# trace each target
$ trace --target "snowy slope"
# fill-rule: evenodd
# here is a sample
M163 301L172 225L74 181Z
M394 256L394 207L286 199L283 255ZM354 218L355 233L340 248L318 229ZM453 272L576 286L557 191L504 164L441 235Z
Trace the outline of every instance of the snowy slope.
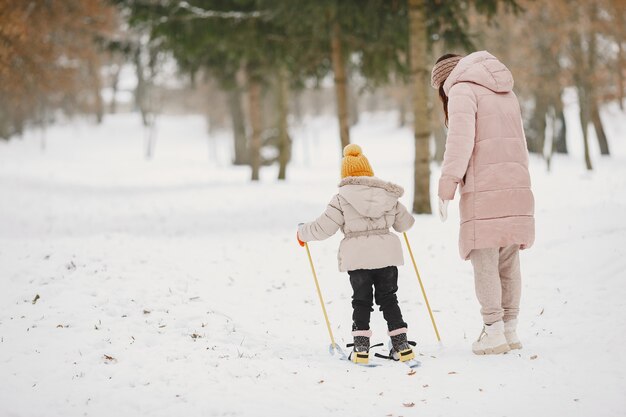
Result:
M413 376L402 364L388 363L373 369L358 368L328 355L328 338L305 252L295 242L295 224L317 217L337 188L340 151L335 119L317 118L294 128L294 159L287 183L275 183L276 168L264 168L260 184L248 183L248 169L229 167L230 144L227 131L207 141L204 120L197 116L160 118L155 159L143 160L143 132L137 115L111 116L100 128L78 122L49 129L45 153L40 150L40 132L32 131L25 138L0 145L0 416L351 416L458 416L624 416L626 320L626 116L613 106L604 110L614 156L600 159L594 146L595 172L586 173L579 150L579 132L570 133L571 157L554 157L552 174L535 158L531 167L537 204L537 243L521 257L524 280L520 333L525 349L497 357L475 357L469 347L482 327L469 264L457 256L458 211L454 202L447 224L431 216L419 216L409 236L444 342L438 346L410 263L401 268L399 299L423 365ZM352 132L353 140L362 145L377 175L406 186L405 204L410 205L412 181L412 132L394 127L394 114L364 115ZM346 275L337 271L336 251L341 236L310 245L335 336L343 344L350 340L351 289ZM373 315L374 341L385 341L385 325L378 310ZM433 164L435 188L438 168ZM577 110L570 105L569 119Z

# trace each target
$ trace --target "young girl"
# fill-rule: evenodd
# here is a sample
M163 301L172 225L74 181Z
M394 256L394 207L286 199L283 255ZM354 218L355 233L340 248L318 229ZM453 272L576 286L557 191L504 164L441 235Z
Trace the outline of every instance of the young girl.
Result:
M398 272L397 266L403 264L403 255L400 239L388 229L392 227L398 232L403 232L411 228L414 222L413 217L398 200L404 193L400 186L375 178L371 166L358 145L352 144L345 147L338 193L332 198L324 213L314 221L300 226L297 233L298 242L302 245L309 241L327 239L341 229L345 236L340 245L338 254L339 270L348 272L353 290L352 304L353 308L352 334L354 338L354 347L350 357L353 362L368 364L371 332L369 324L374 299L379 306L388 325L388 331L392 344L391 354L395 360L407 361L414 358L414 354L407 340L407 325L403 319L396 295Z
M446 221L448 201L453 199L459 184L461 225L459 241L461 258L471 260L474 269L475 287L484 323L482 332L472 347L474 354L496 354L523 347L516 333L521 291L521 279L518 250L528 248L534 243L534 201L528 168L528 155L519 104L513 90L513 79L509 69L485 50L463 57L449 53L439 58L432 71L431 84L439 93L443 106L448 132L438 191L439 199L439 211L442 221Z

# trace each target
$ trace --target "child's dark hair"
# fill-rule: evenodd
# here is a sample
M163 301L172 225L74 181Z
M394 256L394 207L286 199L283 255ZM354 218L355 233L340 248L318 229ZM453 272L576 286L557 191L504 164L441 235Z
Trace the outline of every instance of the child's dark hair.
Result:
M446 128L448 125L449 120L448 115L448 98L445 92L443 87L445 80L438 86L439 97L443 105L443 108ZM436 64L446 59L459 56L461 56L457 54L453 54L449 53L443 55L437 59Z

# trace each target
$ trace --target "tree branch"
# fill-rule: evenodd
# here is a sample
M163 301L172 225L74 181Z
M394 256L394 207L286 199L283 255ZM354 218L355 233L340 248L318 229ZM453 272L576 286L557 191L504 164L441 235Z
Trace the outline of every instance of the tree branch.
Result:
M229 12L222 11L206 10L199 7L190 5L187 1L182 1L178 4L178 8L186 10L192 13L194 18L215 18L236 19L259 18L269 13L262 11L243 12L235 11L227 11Z

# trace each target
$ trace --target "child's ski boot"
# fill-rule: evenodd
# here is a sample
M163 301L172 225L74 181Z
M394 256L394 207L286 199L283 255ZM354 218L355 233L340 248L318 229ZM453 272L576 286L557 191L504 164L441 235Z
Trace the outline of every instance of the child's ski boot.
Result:
M390 351L390 355L394 360L398 360L402 362L407 362L411 360L415 359L415 355L411 347L410 343L407 339L406 328L401 328L389 332L390 337L392 346Z
M365 365L369 363L369 359L370 339L372 333L371 330L358 330L352 332L354 339L354 343L348 345L348 347L352 346L354 348L350 354L349 358L353 363Z

